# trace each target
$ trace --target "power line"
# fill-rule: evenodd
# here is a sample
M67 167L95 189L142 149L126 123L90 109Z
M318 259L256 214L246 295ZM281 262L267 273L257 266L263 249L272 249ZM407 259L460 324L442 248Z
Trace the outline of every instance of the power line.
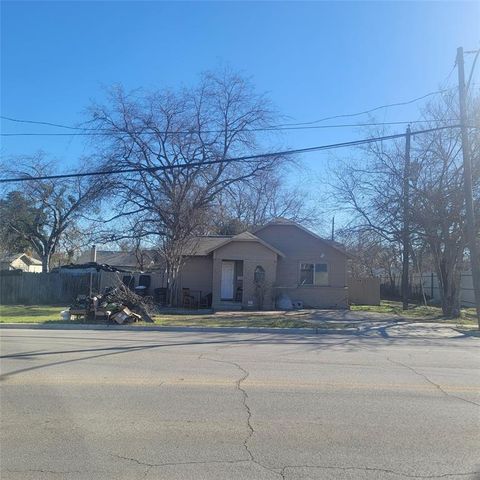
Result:
M480 49L478 50L477 50L474 58L469 76L466 86L466 93L468 93L475 69L476 63L478 59L480 53Z
M195 134L222 133L224 130L188 131L172 131L168 132L164 131L127 131L103 130L102 131L90 132L69 133L57 132L1 132L0 136L8 137L21 136L104 136L109 134L118 136L127 135L143 135L160 134L164 135L171 134ZM403 125L416 124L422 124L431 123L433 120L413 120L409 121L377 122L350 124L342 124L289 127L270 127L242 130L245 132L287 130L299 130L320 129L354 127L381 126ZM441 122L454 122L458 119L446 119Z
M309 122L292 123L288 123L279 125L280 126L289 126L306 125L310 125L318 123L329 120L340 118L351 117L363 115L371 113L381 109L399 106L403 106L408 105L429 97L435 95L448 92L452 88L444 89L428 93L422 96L413 99L408 101L401 102L383 105L367 110L355 113L338 115L323 118Z
M229 163L250 160L313 152L355 146L405 137L407 133L401 133L346 142L296 149L237 157L225 159L186 163L182 164L151 167L138 167L127 169L122 169L104 170L88 172L65 174L49 175L34 177L30 176L15 178L0 179L0 183L9 183L36 180L49 180L65 178L74 178L92 176L119 174L125 173L146 172L164 171L176 169L185 169L223 163ZM459 125L445 126L411 132L410 135L416 135L452 128L459 128Z
M261 131L294 130L324 128L334 128L351 127L374 126L399 125L405 124L426 123L422 120L391 122L376 122L357 124L344 124L317 126L314 124L333 119L358 116L374 112L381 109L406 105L413 103L428 97L449 91L451 89L443 89L403 102L388 104L376 107L366 111L349 114L344 114L327 117L310 122L292 123L287 123L244 130L246 131ZM78 131L82 131L82 133L73 134L67 133L7 133L0 133L1 136L90 136L104 135L105 133L112 133L117 134L122 133L117 131L109 129L99 129L73 126L45 121L38 121L26 119L21 119L4 116L0 116L1 119L13 122L49 126ZM223 133L225 130L213 130L199 131L193 130L165 132L167 131L152 131L128 132L124 133L143 134L155 133L158 134L186 134L203 133L207 134L218 133Z

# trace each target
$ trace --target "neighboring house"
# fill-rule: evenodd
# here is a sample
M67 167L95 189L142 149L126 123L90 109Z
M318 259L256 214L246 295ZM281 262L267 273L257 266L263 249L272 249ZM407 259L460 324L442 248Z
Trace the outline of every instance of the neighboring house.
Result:
M4 255L0 257L0 270L21 270L27 272L35 272L37 273L42 272L42 262L39 260L28 255L24 253L19 253L15 254L10 254Z
M341 244L323 239L300 225L289 221L277 220L257 229L252 233L246 232L233 236L208 236L196 238L192 254L188 256L182 269L180 281L181 287L191 292L200 292L200 296L212 295L212 308L219 310L224 309L257 308L272 309L275 305L275 301L282 293L288 295L292 301L301 302L304 307L321 308L347 308L348 301L346 271L347 255ZM264 291L259 293L256 283L263 283ZM258 297L263 296L263 303Z
M129 252L105 250L96 250L96 262L99 264L106 264L121 270L136 271L145 271L154 268L156 264L155 260L155 255L150 251L142 251L140 255L133 252ZM93 261L92 251L88 251L82 253L76 261L75 264L84 264Z

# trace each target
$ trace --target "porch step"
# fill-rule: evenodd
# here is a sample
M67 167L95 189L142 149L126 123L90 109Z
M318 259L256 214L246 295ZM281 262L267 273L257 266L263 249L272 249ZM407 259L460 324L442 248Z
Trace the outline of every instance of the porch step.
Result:
M222 302L222 303L215 306L215 311L238 311L242 310L242 304L240 303L226 302Z

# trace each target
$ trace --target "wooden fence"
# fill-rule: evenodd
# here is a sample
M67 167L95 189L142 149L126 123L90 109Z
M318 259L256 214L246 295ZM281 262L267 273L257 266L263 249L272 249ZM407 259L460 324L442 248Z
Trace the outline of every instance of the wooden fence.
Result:
M93 288L97 289L100 276L98 273L93 273L91 278L89 273L78 275L73 275L58 273L3 272L0 273L0 303L3 304L68 304L74 300L77 295L89 293L91 279Z
M0 271L0 304L20 304L31 305L36 304L41 305L54 304L69 305L79 295L89 295L91 283L93 293L103 292L108 287L116 286L121 282L124 275L131 275L134 279L133 285L138 285L140 273L121 273L100 271L91 273L66 272L36 273L13 271ZM164 286L165 280L163 274L151 273L150 278L150 295L155 288Z
M348 280L348 294L349 304L376 305L380 305L380 278L356 278L350 277Z

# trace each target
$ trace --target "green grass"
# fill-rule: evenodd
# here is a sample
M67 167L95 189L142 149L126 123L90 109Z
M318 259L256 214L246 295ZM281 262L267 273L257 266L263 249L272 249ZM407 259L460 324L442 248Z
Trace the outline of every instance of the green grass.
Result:
M292 312L286 315L282 313L267 314L246 312L242 315L237 313L233 315L228 313L206 314L162 314L154 315L154 325L158 326L209 327L240 327L277 328L312 328L312 323L307 320L300 319L301 312ZM96 322L82 319L66 321L60 319L60 312L67 308L62 306L17 305L5 306L0 306L0 323L35 323L39 324L84 323L104 323L100 320ZM331 323L321 328L343 328L348 325L341 323ZM139 322L136 325L151 326L151 323Z
M461 310L460 317L456 318L444 316L440 307L410 304L408 310L403 311L401 302L389 301L383 300L379 306L359 305L351 305L351 311L361 311L377 313L390 314L398 315L409 319L422 321L454 323L458 325L477 325L476 313L474 308L466 308Z
M251 316L246 313L245 316L231 316L219 314L203 315L158 315L154 316L155 325L168 326L178 326L217 327L247 327L270 328L305 328L312 327L312 323L294 318L286 318L280 315L266 316Z
M213 314L160 314L154 315L154 325L161 326L171 326L228 327L288 328L310 328L320 324L312 325L316 314L302 311L285 313L239 312L230 313L224 312ZM434 322L453 323L460 327L468 327L477 325L475 309L462 309L460 318L449 318L443 316L440 308L431 306L419 306L411 305L408 310L404 312L400 302L382 301L379 306L370 306L356 305L351 307L351 311L358 311L396 315L419 322ZM63 306L17 305L0 305L0 323L36 323L40 324L83 323L104 323L100 321L87 321L83 319L66 321L60 319L60 312L68 307ZM356 326L348 322L339 321L321 324L321 328L341 329ZM141 321L140 325L153 325Z
M68 307L61 306L25 305L0 305L0 323L43 323L51 321L60 321L60 312Z
M60 316L60 312L69 308L61 305L0 305L0 323L25 323L48 324L62 324L66 323L73 324L90 324L101 323L101 322L90 320L86 320L83 318L72 320L63 320Z

